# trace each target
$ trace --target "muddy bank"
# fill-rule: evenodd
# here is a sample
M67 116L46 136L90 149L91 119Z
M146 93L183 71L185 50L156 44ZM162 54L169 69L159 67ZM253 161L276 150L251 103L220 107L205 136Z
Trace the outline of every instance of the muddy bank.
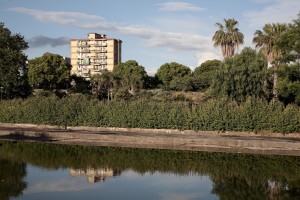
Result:
M78 127L69 127L66 129L56 126L21 124L16 124L0 123L0 140L19 140L31 142L46 142L58 144L97 146L127 147L132 148L145 148L183 150L242 153L279 155L287 155L300 156L300 133L284 135L277 133L259 132L261 133L241 132L228 132L220 133L212 131L187 131L160 129L145 129L123 128Z

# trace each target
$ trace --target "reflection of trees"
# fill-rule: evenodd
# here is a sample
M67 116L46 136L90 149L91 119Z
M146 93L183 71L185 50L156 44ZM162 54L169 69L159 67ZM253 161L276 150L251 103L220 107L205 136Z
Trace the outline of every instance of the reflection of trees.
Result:
M146 149L137 149L90 147L60 145L29 143L18 143L14 144L3 141L0 150L0 157L22 160L38 166L50 169L57 169L63 167L68 168L79 169L86 173L87 169L113 169L113 172L120 173L125 170L131 169L142 174L148 172L152 173L157 172L161 172L174 173L178 175L183 175L192 174L209 176L213 183L213 187L212 192L219 195L220 199L250 199L295 198L300 197L300 157L284 156L271 156L217 153L181 151L152 150ZM101 176L97 177L101 180Z
M18 162L0 159L0 199L3 200L9 199L9 197L17 197L21 195L23 190L26 189L26 184L23 180L26 175L26 164L23 162Z
M246 180L241 177L228 177L222 180L211 180L214 182L213 187L212 193L216 194L223 200L231 200L252 199L268 199L266 195L262 184L259 184L249 185Z
M258 182L247 182L245 178L241 176L234 176L232 177L227 177L220 179L211 179L214 183L212 192L220 197L220 199L225 200L256 199L268 199L272 200L277 199L299 199L300 195L300 185L294 187L292 182L288 183L284 180L265 180Z

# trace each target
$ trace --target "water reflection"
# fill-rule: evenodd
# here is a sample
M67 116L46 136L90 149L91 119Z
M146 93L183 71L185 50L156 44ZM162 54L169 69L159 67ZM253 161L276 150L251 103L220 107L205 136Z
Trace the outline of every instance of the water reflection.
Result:
M90 183L104 182L107 178L112 178L120 175L122 173L113 170L109 168L101 168L97 169L88 167L88 168L84 170L82 169L75 169L71 168L70 171L70 176L75 177L85 176L87 177L87 181Z
M106 181L100 186L106 189L96 191L94 196L87 199L94 199L100 193L110 199L139 199L138 197L145 199L169 199L176 196L185 199L197 199L201 197L208 199L260 199L300 199L300 157L250 155L200 152L135 149L89 147L28 143L19 143L0 142L0 180L9 180L0 184L0 199L8 199L9 197L21 195L24 190L24 200L31 190L42 194L53 192L67 192L74 199L79 199L82 192L91 188L93 184L85 185L85 183L100 183ZM26 163L44 169L39 173L38 177L46 176L45 173L54 173L40 180L35 185L31 182L28 183L28 190L24 179L26 172ZM57 183L61 178L68 179L59 186L63 190L54 189L49 191L49 184ZM66 188L78 188L79 184L81 189L67 191ZM114 196L116 190L124 196ZM60 177L50 182L49 177ZM30 169L31 174L37 174ZM83 183L79 177L83 177ZM35 199L31 195L29 199ZM131 194L131 190L136 192ZM58 171L63 169L63 172Z
M26 189L27 185L24 179L26 175L26 164L23 162L4 160L6 159L0 159L0 199L3 200L8 200L10 196L11 197L17 197L21 195L22 195L23 190Z

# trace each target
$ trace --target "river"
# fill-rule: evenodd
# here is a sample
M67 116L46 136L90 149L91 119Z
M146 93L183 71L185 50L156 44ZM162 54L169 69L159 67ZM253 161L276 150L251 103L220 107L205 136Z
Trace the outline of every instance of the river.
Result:
M300 199L300 157L286 156L276 156L241 154L200 152L192 151L182 151L139 149L58 145L41 143L8 142L0 141L0 199L40 200L65 199L70 199L74 200L81 199L91 200L95 199L113 199L132 200L137 199L150 200L183 200L206 199Z

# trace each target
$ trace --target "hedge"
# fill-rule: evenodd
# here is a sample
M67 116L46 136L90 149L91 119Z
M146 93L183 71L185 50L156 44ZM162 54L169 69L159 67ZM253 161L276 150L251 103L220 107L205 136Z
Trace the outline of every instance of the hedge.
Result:
M60 99L55 97L43 97L41 96L29 98L25 100L6 100L0 102L0 122L7 123L23 123L40 124L57 125L65 127L70 126L116 127L139 128L162 129L194 130L229 131L253 131L255 132L264 130L286 134L289 133L300 133L300 106L292 105L285 106L279 103L271 103L258 99L248 99L245 103L239 104L221 100L212 100L202 103L190 105L186 102L175 102L133 101L100 101L96 99L91 99L82 95L78 96L71 96Z

